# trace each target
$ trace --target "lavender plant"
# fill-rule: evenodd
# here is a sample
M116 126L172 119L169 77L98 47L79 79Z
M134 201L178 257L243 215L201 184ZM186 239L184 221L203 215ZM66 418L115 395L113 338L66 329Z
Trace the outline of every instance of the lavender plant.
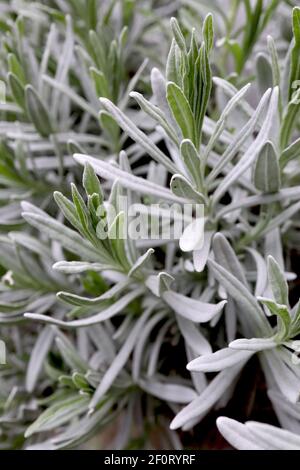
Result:
M49 1L41 3L1 4L3 19L2 77L7 87L6 103L1 104L0 214L1 218L0 261L2 272L0 300L0 333L7 350L7 363L0 367L1 448L52 449L85 448L182 448L194 427L196 437L211 415L228 443L238 449L299 449L299 353L300 313L297 271L299 232L299 85L300 9L289 2L229 1L229 15L224 13L218 2L114 1L89 1L84 9L79 1ZM270 410L267 423L252 422L251 409L240 415L234 410L236 392L242 380L247 380L250 367L259 375ZM185 207L193 208L178 239L171 236ZM139 216L128 225L130 208L137 208ZM201 217L193 217L196 207L202 208ZM149 212L156 209L149 229ZM246 393L242 398L246 410L249 399ZM195 446L207 447L200 437ZM278 29L278 10L283 24Z

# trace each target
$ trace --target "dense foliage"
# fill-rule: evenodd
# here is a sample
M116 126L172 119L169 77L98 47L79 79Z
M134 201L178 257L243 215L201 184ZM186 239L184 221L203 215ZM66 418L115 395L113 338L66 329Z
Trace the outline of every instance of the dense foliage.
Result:
M51 0L35 1L0 1L1 67L0 77L5 93L1 100L0 143L0 338L6 346L6 363L0 366L0 449L65 449L78 447L120 449L161 448L218 448L217 440L208 444L204 431L211 416L224 440L237 449L300 449L300 362L296 354L300 351L299 255L300 167L300 10L293 1L265 0L198 0ZM145 218L149 207L157 204L161 227L171 219L165 204L196 204L204 207L204 241L200 225L192 223L179 240L129 237L123 199L137 205Z

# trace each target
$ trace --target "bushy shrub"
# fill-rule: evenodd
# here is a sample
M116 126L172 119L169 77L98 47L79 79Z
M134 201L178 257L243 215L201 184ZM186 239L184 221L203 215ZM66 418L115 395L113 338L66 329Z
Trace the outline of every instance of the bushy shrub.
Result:
M219 448L217 441L208 443L202 431L211 418L229 444L238 449L300 449L300 378L299 359L300 310L298 285L300 186L300 117L300 10L292 1L232 0L225 2L144 0L52 0L33 2L0 2L1 55L0 190L0 325L2 361L0 368L0 448L26 449L111 448L118 449L161 448L179 449L192 442L198 448ZM185 208L189 209L186 226L178 238L170 235ZM132 206L139 214L130 225L128 217Z

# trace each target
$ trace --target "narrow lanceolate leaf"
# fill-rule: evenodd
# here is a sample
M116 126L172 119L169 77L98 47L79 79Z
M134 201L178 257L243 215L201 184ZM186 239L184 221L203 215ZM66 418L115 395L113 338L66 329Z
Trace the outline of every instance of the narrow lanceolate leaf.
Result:
M300 301L298 301L298 302L294 307L292 311L292 322L291 326L290 335L291 337L294 336L299 333L300 329Z
M287 306L279 304L270 299L267 299L262 297L258 297L258 300L266 306L270 312L272 314L277 316L278 324L278 330L277 337L280 339L286 338L288 335L291 322L291 318Z
M235 86L229 81L215 76L214 78L213 76L213 81L217 86L221 88L225 95L229 98L231 98L235 96L238 92L238 88ZM241 100L239 104L240 110L242 111L245 116L250 117L253 115L254 110L246 100ZM271 90L268 91L271 92Z
M26 109L25 98L25 91L24 87L16 75L12 73L8 73L8 81L14 98L16 102L22 109Z
M203 191L203 184L201 172L201 162L199 154L196 149L192 141L188 139L184 139L181 143L180 150L182 160L183 160L187 170L192 179L195 184L198 191Z
M83 178L83 185L87 194L88 195L92 196L94 194L98 194L100 197L100 203L101 203L103 199L103 195L101 186L98 177L97 177L93 168L88 162L84 167Z
M279 191L280 187L280 171L278 157L275 149L273 144L268 140L262 148L258 155L254 171L254 183L257 189L265 193L273 193Z
M268 396L270 399L272 403L276 408L285 412L292 418L299 420L300 416L300 411L298 405L289 401L278 391L273 389L273 390L269 389L271 390L268 390Z
M262 351L266 349L271 349L277 346L278 343L275 341L273 337L269 338L257 338L245 339L247 338L239 339L233 341L229 344L229 348L237 350L251 351L256 352Z
M84 111L91 115L98 121L98 111L83 98L76 93L71 87L64 84L46 75L42 76L43 81L48 84L56 90L60 91L62 93L66 96L70 98L74 103Z
M163 383L156 381L151 378L151 380L145 380L141 379L137 382L141 388L148 393L160 399L168 402L172 402L181 404L185 404L189 403L197 397L197 393L193 389L186 386L168 383Z
M132 363L132 377L134 382L137 383L140 379L142 375L142 368L144 363L145 357L145 353L149 339L154 330L164 317L166 313L162 312L153 315L146 324L137 341L136 345L134 349ZM126 320L125 318L124 323L125 325Z
M181 52L175 40L176 39L173 39L171 45L167 59L166 70L166 77L168 81L171 81L177 84L182 83L182 78L180 73L181 57Z
M75 154L74 159L79 163L83 165L87 163L91 164L97 174L102 177L111 181L118 181L122 186L142 194L150 194L157 197L177 202L184 202L184 200L173 195L170 190L142 178L131 174L107 162L97 159L93 157L81 154Z
M83 374L87 372L89 368L89 365L87 361L85 361L77 350L75 346L67 336L57 329L53 328L57 336L56 335L55 341L61 355L67 366Z
M165 272L160 272L158 276L157 275L158 283L158 289L159 297L162 297L164 293L169 291L172 283L173 283L174 279L174 277Z
M216 423L218 428L220 432L227 441L235 448L239 450L265 450L265 449L261 442L251 433L250 429L247 429L245 425L234 420L226 417L219 417Z
M282 151L289 145L294 130L296 126L300 110L299 105L300 99L300 95L299 82L297 79L296 84L296 89L291 100L285 110L281 126L280 139L280 144Z
M300 79L300 8L296 6L293 10L293 24L294 44L293 48L291 52L291 64L289 82L289 98L290 100L294 91L294 85L296 81Z
M197 323L207 322L211 320L214 316L221 312L223 308L227 301L222 301L217 304L211 304L207 303L187 297L183 295L172 291L164 292L163 299L177 314Z
M272 73L273 79L273 86L280 86L281 79L280 76L280 69L279 60L277 52L273 38L270 36L268 36L268 47L271 58Z
M90 67L90 74L95 86L96 93L98 97L104 97L109 98L110 96L109 85L105 76L103 73L94 67Z
M70 428L54 437L51 440L57 450L65 450L77 448L82 444L86 442L86 439L91 437L98 433L106 423L107 417L108 415L112 419L116 418L119 410L113 411L115 401L113 398L109 398L92 416L88 414L71 426Z
M180 330L183 336L188 347L191 348L194 353L199 355L212 353L212 349L209 342L201 331L198 325L180 315L176 315L176 319Z
M267 268L266 263L264 259L260 253L256 250L251 248L247 248L247 250L251 255L255 263L256 267L256 278L255 293L254 291L255 296L263 295L264 292L266 288L267 282Z
M196 127L197 131L200 135L199 139L200 139L202 131L203 124L209 101L212 87L212 74L210 65L209 60L208 52L205 43L201 46L196 64L199 68L199 72L200 77L198 86L199 88L197 95L196 93L197 98L194 102L194 108L196 123Z
M244 361L234 366L221 372L216 376L199 396L179 412L170 425L171 429L178 429L193 419L207 413L223 395L226 391L230 387L244 365Z
M298 365L293 364L290 354L282 348L278 348L274 349L268 349L264 351L262 358L264 365L264 369L271 375L273 383L275 382L276 385L285 398L295 404L299 402L299 396L300 380L298 372Z
M25 89L26 105L28 114L31 120L42 137L47 137L55 132L51 120L51 118L44 104L38 94L35 90L31 85L27 85Z
M113 144L118 141L120 133L119 127L115 120L114 119L110 114L103 110L101 110L99 114L99 121L102 129L108 138L112 143Z
M269 223L265 228L260 234L262 236L273 231L273 230L277 229L287 221L292 220L292 218L300 209L300 201L298 201L298 202L291 205L286 209L285 209L272 219L271 219Z
M101 98L100 101L104 108L110 113L121 128L137 143L156 161L164 166L172 173L176 173L176 168L168 157L153 143L149 137L145 134L120 110L115 106L112 102L105 98Z
M208 265L215 277L238 304L240 307L240 320L249 326L254 335L260 335L261 333L265 336L271 336L271 330L257 301L241 281L234 276L215 261L209 260Z
M269 280L274 297L275 301L279 304L289 306L288 291L288 285L285 279L284 274L275 259L271 255L268 258L268 274Z
M74 205L76 210L77 216L80 222L82 229L82 230L87 237L89 237L91 226L89 218L89 214L84 201L79 192L75 184L71 183L71 192Z
M69 321L64 321L44 315L37 314L33 313L25 313L25 318L30 318L34 320L59 326L66 328L78 328L96 324L104 321L116 315L122 311L129 304L134 300L140 296L141 296L144 291L143 288L140 288L123 296L122 298L117 301L112 305L93 316L86 318L77 320Z
M273 426L269 424L259 423L255 421L249 421L245 424L242 424L229 418L221 417L217 420L218 429L228 442L234 447L239 450L300 450L300 439L298 434Z
M126 246L125 244L127 235L126 230L125 215L125 211L121 211L115 218L112 224L109 228L108 235L112 249L114 253L114 256L121 267L122 266L126 271L130 271L130 264L128 260Z
M140 256L131 268L128 274L129 277L133 277L138 274L142 271L144 267L147 267L148 262L151 256L154 252L154 249L150 248L144 255Z
M55 191L53 196L54 196L55 201L63 213L66 219L71 223L73 227L80 231L81 227L81 226L76 209L73 203L68 199L61 193L57 191Z
M202 32L208 54L211 50L213 45L214 36L213 23L213 18L211 14L208 14L205 19L203 24L203 28Z
M224 179L222 183L215 192L213 199L215 204L225 194L232 184L236 182L239 177L246 171L247 171L251 164L253 162L263 146L270 138L271 131L277 121L278 115L278 103L279 91L277 87L273 89L268 111L265 117L264 123L259 133L254 141L240 160L233 168L230 172Z
M175 144L178 144L178 139L176 133L170 125L167 120L160 108L156 106L149 101L147 101L140 93L134 92L130 92L130 96L135 99L143 111L145 112L160 125L165 131L169 137L173 140Z
M206 265L210 250L213 233L212 231L205 231L204 234L203 246L198 251L197 249L193 251L193 261L196 272L202 272L204 269Z
M99 258L99 253L93 248L91 244L74 231L48 216L28 212L24 212L22 215L27 222L38 229L49 237L60 242L64 248L75 254L80 256L84 259L93 261L97 258Z
M27 368L26 377L26 390L31 394L34 389L45 360L50 349L55 333L50 327L45 327L41 332L38 337L31 353L29 363Z
M89 298L66 292L57 292L57 297L62 301L70 305L79 306L84 306L88 307L91 306L95 306L99 307L107 305L107 298L97 297L99 298Z
M284 169L287 164L294 159L297 159L300 155L300 138L299 138L295 141L281 153L279 161L280 167L282 169Z
M267 424L256 422L247 422L246 426L265 449L272 450L300 450L300 438L298 434L285 429L278 428L274 426Z
M27 430L24 437L28 437L35 433L40 432L48 431L57 427L69 421L79 415L83 414L88 408L89 396L82 396L78 394L74 394L50 407L43 413L40 416Z
M256 205L270 204L274 202L280 202L289 199L291 200L298 199L300 195L300 187L295 186L289 188L283 189L279 192L273 194L261 195L252 196L244 198L239 202L235 202L223 207L219 212L218 216L219 216L221 220L224 215L228 213L233 212L241 208L258 206ZM273 218L262 232L262 234L265 234L276 229L287 220L291 219L291 218L299 209L299 202L293 204L283 211L277 216Z
M94 263L74 261L66 262L68 261L62 261L55 263L52 267L56 270L60 272L62 272L66 274L79 274L88 271L100 272L104 270L108 270L112 268L111 264Z
M248 359L252 356L253 352L230 349L231 348L226 348L218 351L212 354L208 354L195 359L188 363L187 367L189 371L216 372L221 371L238 363L244 361Z
M244 144L258 126L260 119L268 101L270 97L271 90L267 90L261 99L258 106L256 110L250 113L250 118L249 120L236 135L223 154L221 159L217 163L212 170L208 177L208 181L213 181L234 157L238 151L242 148Z
M7 57L8 61L9 71L15 75L18 79L22 85L26 84L26 79L23 68L15 53L9 53Z
M178 46L183 53L186 53L186 45L185 40L177 20L175 19L177 18L172 17L170 23L173 35L176 42Z
M272 68L268 58L265 54L261 53L259 53L256 60L257 77L259 89L261 93L264 93L265 91L273 86L273 79Z
M228 117L229 117L236 106L240 103L244 96L250 88L251 84L248 84L245 86L232 97L226 106L216 124L213 132L205 149L205 152L203 158L206 162L211 152L225 129L227 122Z
M167 100L166 95L166 80L161 72L157 68L153 68L151 72L151 83L153 94L153 98L156 106L160 109L170 125L174 130L177 136L178 132L178 129L175 121L172 116ZM174 81L171 78L170 81Z
M244 271L241 264L238 259L233 249L223 234L217 233L213 238L213 249L217 263L222 266L233 275L241 282L246 286L248 286Z
M89 405L89 409L93 410L101 399L109 389L113 383L115 379L119 374L125 365L147 320L151 314L153 308L149 308L137 321L135 325L115 358L110 366L107 370L102 379L99 386L96 391Z
M196 130L194 117L192 111L188 102L184 94L177 84L170 82L167 85L167 97L170 108L174 117L182 132L183 138L190 139L197 147L198 141L196 134Z
M205 203L205 199L203 195L194 189L187 179L184 176L177 174L172 177L170 184L171 189L172 193L179 197L193 201L194 201L200 204L204 204Z

